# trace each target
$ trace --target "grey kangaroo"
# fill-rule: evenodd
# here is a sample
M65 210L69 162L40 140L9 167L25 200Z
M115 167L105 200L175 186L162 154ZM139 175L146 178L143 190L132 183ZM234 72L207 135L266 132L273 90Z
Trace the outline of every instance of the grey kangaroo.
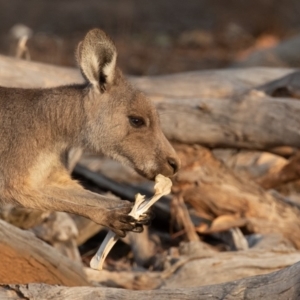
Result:
M149 179L153 179L159 173L169 177L175 174L179 166L179 160L174 150L162 132L157 111L148 99L130 85L116 66L117 53L115 46L108 36L100 29L90 30L77 48L77 60L85 80L84 84L45 89L25 89L0 87L0 203L10 203L33 209L62 211L81 215L109 228L120 236L124 236L127 231L142 231L141 223L128 215L133 205L128 201L111 199L86 190L70 177L67 167L68 163L68 153L70 149L79 147L108 156L132 167L138 172Z

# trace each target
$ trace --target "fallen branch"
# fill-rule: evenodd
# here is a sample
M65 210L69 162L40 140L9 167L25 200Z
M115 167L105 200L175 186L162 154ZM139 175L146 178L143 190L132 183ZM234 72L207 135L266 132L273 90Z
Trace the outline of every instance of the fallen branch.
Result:
M1 220L0 221L0 252L1 256L0 265L0 282L4 284L15 283L21 284L31 282L42 282L50 284L57 284L69 286L77 286L90 285L86 278L81 265L74 262L60 253L54 248L48 245L35 237L33 233L19 229Z
M176 219L176 221L180 227L184 229L184 232L186 236L189 241L199 241L199 238L196 232L195 227L191 220L190 215L181 195L180 194L174 196L171 203L171 209L172 213L171 214L174 219Z
M268 233L277 232L283 234L285 238L289 240L300 250L300 209L263 190L263 189L247 177L237 175L214 157L208 149L198 146L190 146L182 145L176 147L177 151L181 158L183 167L177 176L174 186L174 192L180 191L185 201L191 205L201 217L211 221L211 224L198 228L198 232L208 233L232 228L232 225L245 228L248 232L257 233Z
M290 267L274 273L246 278L240 280L214 285L182 289L178 288L154 290L148 291L134 291L114 288L78 287L69 288L61 286L52 286L44 284L10 285L5 285L0 288L0 297L4 299L27 299L31 300L38 299L43 295L43 299L48 300L62 300L93 299L97 298L102 299L115 299L132 300L141 299L145 300L162 299L182 300L197 299L216 299L249 300L258 299L275 300L298 300L300 292L300 262Z
M80 176L92 182L97 186L103 190L111 191L114 194L122 199L124 199L134 202L136 193L141 193L147 197L151 197L153 192L145 188L133 186L129 184L123 184L112 180L101 174L94 172L79 164L74 168L74 173L76 176ZM162 197L162 199L154 204L153 209L157 219L164 220L168 220L170 217L169 205L170 201L167 197Z
M138 219L145 213L149 210L151 206L155 203L162 197L169 194L171 190L172 183L170 179L160 174L155 177L156 184L154 185L155 192L154 196L150 199L145 199L145 197L137 193L134 205L129 215L137 219ZM91 268L101 270L105 259L111 249L118 239L118 237L113 231L109 231L96 254L92 259L90 263Z

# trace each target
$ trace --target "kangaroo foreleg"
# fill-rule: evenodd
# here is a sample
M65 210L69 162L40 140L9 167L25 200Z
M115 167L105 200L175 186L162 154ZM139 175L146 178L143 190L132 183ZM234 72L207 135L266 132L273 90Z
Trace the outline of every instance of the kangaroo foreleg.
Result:
M25 207L30 208L44 210L61 211L80 215L88 218L99 224L108 227L121 237L125 236L126 231L130 231L141 232L143 229L142 225L139 221L128 215L132 208L132 204L128 201L112 199L86 190L77 185L70 187L47 186L39 191L19 191L13 194L14 201Z

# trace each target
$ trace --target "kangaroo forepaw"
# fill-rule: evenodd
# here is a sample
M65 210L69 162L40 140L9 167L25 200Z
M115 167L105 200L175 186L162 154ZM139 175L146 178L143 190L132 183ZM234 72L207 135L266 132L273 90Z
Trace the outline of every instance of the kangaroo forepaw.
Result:
M148 210L148 211L139 216L139 219L138 217L137 223L143 225L147 225L147 226L151 225L152 220L154 219L155 215L152 210Z
M107 226L119 236L121 237L125 237L127 232L129 231L138 232L142 232L143 230L143 225L137 222L139 221L133 218L133 217L128 215L124 215L120 213L111 214L110 221Z
M112 209L107 210L105 213L106 214L105 219L104 225L108 227L119 236L121 237L125 237L127 232L129 231L138 232L142 232L144 223L139 220L137 220L133 217L127 214L131 213L130 212L132 208L133 204L127 201L122 201L123 203ZM149 216L147 215L143 216L143 220L149 220Z

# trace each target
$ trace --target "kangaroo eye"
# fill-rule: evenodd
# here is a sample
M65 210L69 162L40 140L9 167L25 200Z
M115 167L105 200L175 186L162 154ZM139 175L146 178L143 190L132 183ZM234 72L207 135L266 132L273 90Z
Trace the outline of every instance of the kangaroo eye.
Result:
M136 128L143 127L141 126L145 125L145 122L143 118L139 117L129 116L129 121L131 125L132 126Z

